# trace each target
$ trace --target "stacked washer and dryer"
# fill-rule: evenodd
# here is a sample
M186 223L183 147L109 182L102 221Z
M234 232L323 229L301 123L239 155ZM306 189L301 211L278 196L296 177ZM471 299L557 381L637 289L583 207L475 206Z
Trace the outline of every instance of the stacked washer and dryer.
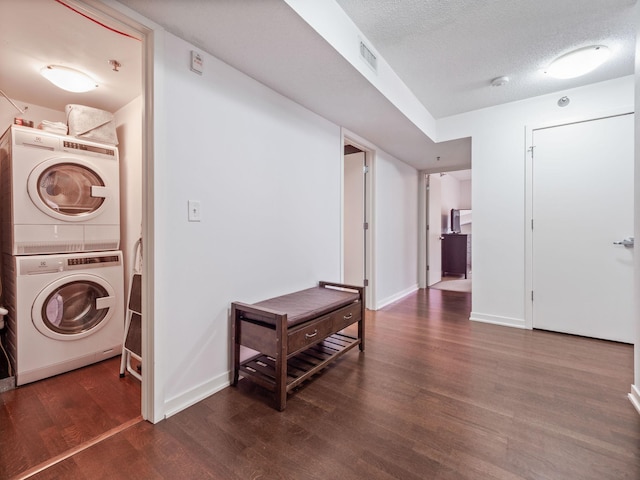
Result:
M7 346L18 386L68 371L121 354L124 323L124 278L122 253L119 249L120 241L119 162L117 147L26 127L12 125L0 140L0 207L2 223L2 278L4 302L9 312L7 318Z

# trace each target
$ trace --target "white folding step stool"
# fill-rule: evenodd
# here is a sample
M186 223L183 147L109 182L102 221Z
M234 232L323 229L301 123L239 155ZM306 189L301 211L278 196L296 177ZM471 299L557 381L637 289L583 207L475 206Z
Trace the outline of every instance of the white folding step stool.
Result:
M141 298L142 276L141 272L142 251L142 243L140 238L135 246L136 254L134 272L131 278L128 306L123 343L123 350L121 359L120 374L121 378L125 376L125 371L127 371L133 376L141 381L142 349L141 351L142 337L142 305ZM140 363L140 372L130 364L132 357Z

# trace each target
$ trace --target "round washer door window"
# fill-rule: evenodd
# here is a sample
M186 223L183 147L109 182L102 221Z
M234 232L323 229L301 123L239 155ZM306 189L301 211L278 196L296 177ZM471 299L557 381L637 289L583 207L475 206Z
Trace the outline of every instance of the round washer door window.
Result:
M62 161L62 159L54 159L40 164L31 172L28 182L29 195L36 206L42 211L51 217L68 221L85 221L100 214L107 199L108 188L98 172L89 166L78 162Z
M54 286L41 293L35 303L32 311L34 323L40 332L51 338L71 340L90 335L104 326L112 315L115 304L115 298L112 291L107 286L88 279L78 279Z

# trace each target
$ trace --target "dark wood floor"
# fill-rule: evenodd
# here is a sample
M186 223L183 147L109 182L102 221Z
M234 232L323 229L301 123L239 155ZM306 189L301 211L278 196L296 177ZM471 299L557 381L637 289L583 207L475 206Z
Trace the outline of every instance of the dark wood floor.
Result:
M640 478L640 417L626 397L633 379L633 350L627 345L544 332L515 329L469 322L470 294L425 289L382 310L368 313L366 353L350 352L290 397L284 413L271 408L271 395L245 380L154 426L143 421L31 477L37 479L155 478L160 479L435 479L529 479L614 480ZM29 434L41 438L33 448L42 451L54 442L26 417L39 414L41 400L22 405ZM2 459L27 457L29 448L24 443L17 454L10 454L11 444L2 440ZM89 415L72 414L73 422L91 422ZM7 413L1 413L3 434Z
M44 380L25 385L0 394L0 479L12 478L71 450L81 446L128 422L135 420L140 414L140 382L131 377L119 378L120 357L116 357L98 364Z

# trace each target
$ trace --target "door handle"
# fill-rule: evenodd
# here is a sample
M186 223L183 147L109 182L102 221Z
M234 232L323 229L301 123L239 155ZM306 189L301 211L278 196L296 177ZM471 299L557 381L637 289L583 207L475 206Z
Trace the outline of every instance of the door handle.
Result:
M109 296L105 297L102 297L96 298L96 302L95 307L97 310L104 309L114 307L116 302L115 297Z
M616 245L621 245L625 247L631 248L634 247L634 237L628 237L620 241L617 241L613 242L615 246Z
M92 185L90 191L90 195L91 197L102 198L106 198L108 195L108 191L109 189L107 187Z

